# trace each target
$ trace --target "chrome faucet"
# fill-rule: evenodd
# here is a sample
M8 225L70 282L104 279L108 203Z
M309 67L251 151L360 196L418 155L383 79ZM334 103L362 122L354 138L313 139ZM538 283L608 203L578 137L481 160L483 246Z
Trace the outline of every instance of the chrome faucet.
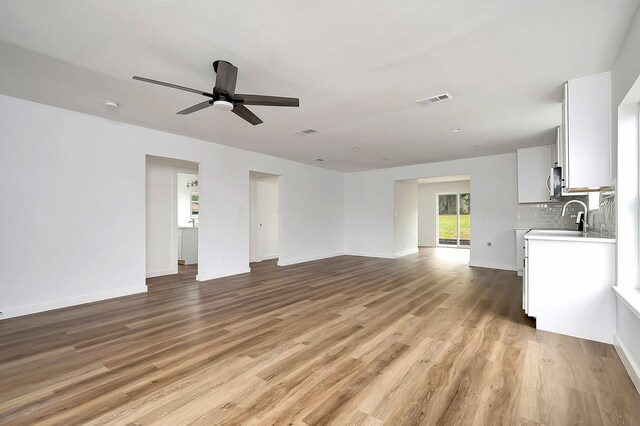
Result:
M566 210L568 205L573 203L577 203L581 205L584 209L584 211L580 211L578 215L577 214L576 224L578 224L578 230L581 230L586 233L588 228L587 217L588 208L585 203L579 200L571 200L564 204L562 211L562 216L565 216Z
M193 224L192 225L192 227L196 227L196 221L195 219L191 219L190 221L189 219L189 223Z

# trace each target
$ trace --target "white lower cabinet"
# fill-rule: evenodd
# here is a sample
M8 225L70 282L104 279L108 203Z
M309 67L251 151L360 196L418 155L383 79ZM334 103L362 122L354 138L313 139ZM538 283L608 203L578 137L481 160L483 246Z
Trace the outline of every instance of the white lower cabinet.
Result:
M195 264L198 263L198 228L185 227L178 229L178 260L184 260L185 265Z
M577 238L561 240L526 239L526 264L523 291L523 302L527 315L536 318L536 328L543 330L606 343L613 343L615 324L615 298L613 288L615 277L615 240Z

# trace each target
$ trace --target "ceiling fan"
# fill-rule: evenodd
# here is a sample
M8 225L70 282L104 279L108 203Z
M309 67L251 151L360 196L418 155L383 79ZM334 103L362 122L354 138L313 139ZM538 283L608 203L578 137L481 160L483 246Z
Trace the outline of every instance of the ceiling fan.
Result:
M183 115L189 114L211 106L216 108L233 112L240 117L253 125L257 125L264 122L244 105L270 106L291 107L299 107L299 99L295 98L244 94L236 94L235 90L238 68L226 61L220 60L213 62L213 67L216 74L216 80L212 93L147 78L137 76L133 76L133 79L199 94L210 99L187 108L177 113Z

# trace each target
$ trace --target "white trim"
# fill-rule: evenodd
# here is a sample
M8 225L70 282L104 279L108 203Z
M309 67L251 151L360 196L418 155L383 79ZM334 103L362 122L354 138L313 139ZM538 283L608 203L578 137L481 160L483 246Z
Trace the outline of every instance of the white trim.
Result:
M394 255L394 258L397 258L405 256L412 254L418 253L419 251L418 247L414 247L416 248L413 248L399 252Z
M636 289L625 289L618 286L612 286L617 295L620 300L640 319L640 291Z
M343 254L350 256L369 257L391 259L395 259L395 254L383 253L364 252L352 251L348 251Z
M511 271L517 271L517 267L515 265L503 264L494 263L478 261L470 261L469 264L470 267L477 267L495 269Z
M226 277L251 272L250 267L240 268L223 271L218 272L210 274L196 274L196 281L206 281Z
M178 272L178 267L175 268L157 271L146 272L146 278L151 278L155 277L162 276L177 274Z
M125 296L147 292L147 285L142 285L123 288L94 293L63 299L28 305L5 308L1 309L2 315L1 319L5 319L58 309L89 303Z
M640 394L640 367L635 363L631 357L627 356L628 352L624 344L617 335L614 335L614 346L616 350L631 379Z
M278 259L279 257L279 255L275 254L277 255L272 255L260 258L258 258L250 259L250 263L257 263L268 260Z
M344 253L340 253L326 254L322 255L306 257L305 258L289 259L279 259L277 263L278 266L286 266L301 263L318 260L335 257L344 255Z

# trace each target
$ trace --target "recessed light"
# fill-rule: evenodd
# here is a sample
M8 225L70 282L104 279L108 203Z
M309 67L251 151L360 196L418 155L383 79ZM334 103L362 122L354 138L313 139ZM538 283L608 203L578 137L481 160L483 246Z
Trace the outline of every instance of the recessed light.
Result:
M320 162L324 162L325 160L321 158L317 158L316 160L315 158L315 161Z
M471 146L471 148L475 149L479 148L479 145L475 145Z
M463 130L463 128L458 127L450 129L450 132L462 132Z
M115 108L119 107L119 104L117 102L111 101L106 101L105 100L104 105L110 107Z
M358 151L362 148L355 146L353 147L351 147L350 150L354 151Z

